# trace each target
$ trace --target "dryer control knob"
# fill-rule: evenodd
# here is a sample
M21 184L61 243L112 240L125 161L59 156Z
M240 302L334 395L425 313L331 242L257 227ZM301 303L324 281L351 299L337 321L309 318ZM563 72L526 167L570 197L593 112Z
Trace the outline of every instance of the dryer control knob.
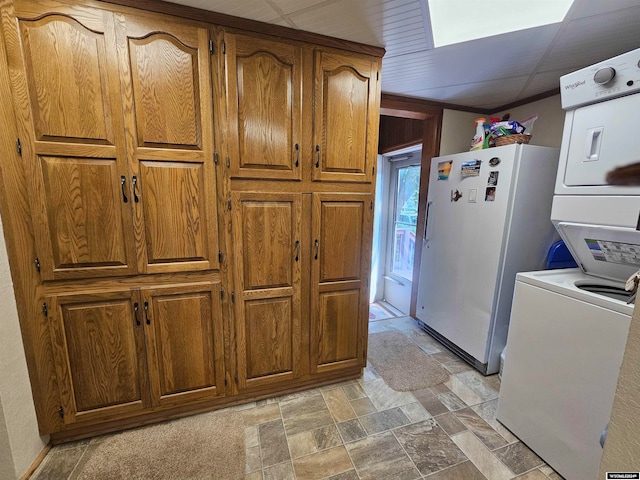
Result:
M616 73L615 69L611 67L607 67L600 69L595 73L594 78L594 82L599 85L604 85L610 82L615 77Z

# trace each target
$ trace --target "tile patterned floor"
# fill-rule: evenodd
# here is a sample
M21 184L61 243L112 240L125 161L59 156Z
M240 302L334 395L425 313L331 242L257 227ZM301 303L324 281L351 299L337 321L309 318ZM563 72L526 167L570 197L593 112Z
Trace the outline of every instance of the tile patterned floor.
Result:
M495 419L499 386L498 375L484 377L442 347L418 327L409 316L369 323L371 333L387 330L399 330L452 373L447 383L412 392L397 392L391 389L369 364L359 379L233 407L242 413L245 425L246 459L246 480L386 480L509 480L563 480L557 474ZM74 478L104 436L54 447L32 478L58 480Z

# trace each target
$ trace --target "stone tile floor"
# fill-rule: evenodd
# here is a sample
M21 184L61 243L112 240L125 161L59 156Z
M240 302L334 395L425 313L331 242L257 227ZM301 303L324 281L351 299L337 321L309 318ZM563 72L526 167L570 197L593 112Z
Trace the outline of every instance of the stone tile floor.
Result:
M410 392L393 391L369 364L359 379L233 407L244 416L246 451L246 480L328 479L333 480L508 480L557 480L562 478L548 466L495 419L500 383L497 375L485 377L447 351L428 335L409 316L370 322L370 333L388 330L401 331L428 354L443 365L452 374L447 382L427 389ZM54 447L34 474L33 479L72 480L104 436Z

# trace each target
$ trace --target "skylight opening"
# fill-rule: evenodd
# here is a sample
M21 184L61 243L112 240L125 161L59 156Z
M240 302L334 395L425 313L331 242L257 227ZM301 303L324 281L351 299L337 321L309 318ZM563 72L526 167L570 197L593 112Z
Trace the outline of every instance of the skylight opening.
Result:
M477 0L425 0L428 4L430 15L434 47L438 47L516 31L557 23L563 20L574 0L513 0L505 2L488 3Z

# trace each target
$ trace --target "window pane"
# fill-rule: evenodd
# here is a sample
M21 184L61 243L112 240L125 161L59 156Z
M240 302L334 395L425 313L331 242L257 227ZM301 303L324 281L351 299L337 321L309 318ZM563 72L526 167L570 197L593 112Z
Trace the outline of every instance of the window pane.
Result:
M420 166L411 166L398 169L398 174L395 218L394 227L394 239L392 272L408 280L412 280L415 245L415 238L417 218L420 172Z

